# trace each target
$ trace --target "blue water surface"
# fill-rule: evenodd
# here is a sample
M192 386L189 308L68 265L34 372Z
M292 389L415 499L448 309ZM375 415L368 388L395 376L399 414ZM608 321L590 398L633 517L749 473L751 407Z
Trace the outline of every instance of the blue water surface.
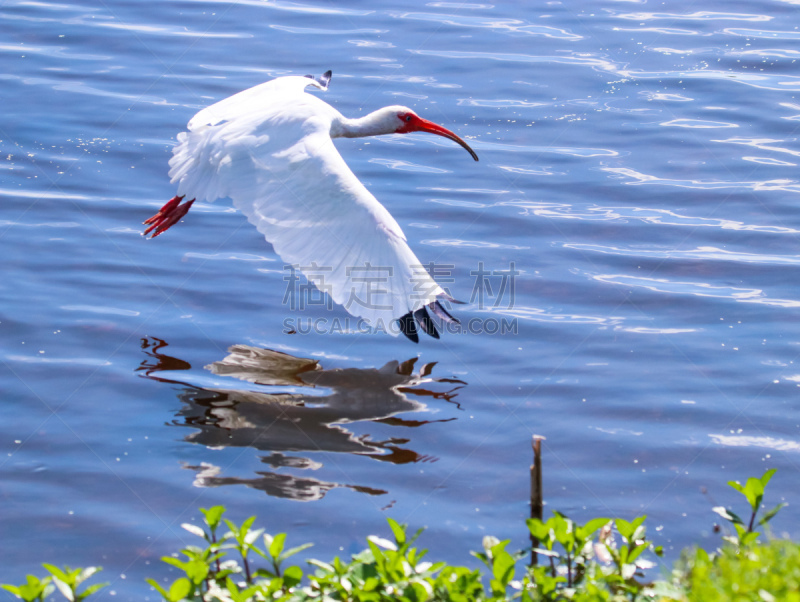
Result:
M684 545L718 546L713 506L740 503L725 483L778 468L764 503L790 502L774 521L775 531L797 537L800 320L799 103L800 16L791 1L462 3L171 0L160 2L0 0L0 391L1 582L19 582L42 563L103 566L108 587L96 599L154 597L144 579L176 577L158 558L194 541L179 525L201 520L197 507L224 504L237 521L256 513L269 532L290 531L289 544L316 542L306 555L324 559L359 551L369 533L387 535L386 517L428 529L421 542L435 557L466 564L487 533L525 547L531 436L542 435L546 506L576 518L648 516L649 535L666 550L665 571ZM350 117L390 104L404 104L464 137L481 157L478 164L451 141L418 134L336 141L352 170L399 221L417 255L463 305L452 311L484 332L452 333L414 345L401 337L356 332L343 309L316 302L293 308L284 263L229 201L196 204L183 222L152 242L140 236L142 222L174 194L166 166L177 134L198 109L277 75L335 73L325 100Z

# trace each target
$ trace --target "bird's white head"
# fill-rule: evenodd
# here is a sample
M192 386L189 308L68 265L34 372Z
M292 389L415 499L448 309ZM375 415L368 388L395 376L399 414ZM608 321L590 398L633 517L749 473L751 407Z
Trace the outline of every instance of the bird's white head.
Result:
M408 107L396 105L382 108L360 119L354 120L345 127L341 135L347 137L355 137L395 133L402 134L416 132L427 132L448 138L456 142L468 151L475 161L478 161L478 156L465 141L448 129L433 122L420 117Z

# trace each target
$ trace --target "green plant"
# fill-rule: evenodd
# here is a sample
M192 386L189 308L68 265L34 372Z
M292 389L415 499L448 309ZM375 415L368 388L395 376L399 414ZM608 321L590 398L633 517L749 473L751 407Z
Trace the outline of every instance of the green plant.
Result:
M778 540L763 544L751 544L745 549L734 546L726 546L712 555L701 549L684 550L676 571L676 579L684 588L686 602L725 602L733 600L767 602L800 602L800 545L789 541Z
M526 521L530 534L546 548L533 550L544 555L549 559L552 578L556 576L556 559L563 559L566 570L566 586L570 588L581 581L587 562L592 555L591 541L597 531L611 521L607 518L595 518L583 525L576 523L561 513L554 511L553 516L546 522L533 518ZM554 550L556 542L563 548L563 555Z
M751 514L746 527L743 520L730 509L722 506L714 507L713 511L731 523L735 527L736 535L725 536L724 539L737 546L747 546L758 541L759 532L754 531L754 527L765 525L787 504L781 503L763 514L756 524L756 518L761 506L765 489L777 469L769 469L759 478L749 477L744 485L736 481L729 481L727 484L743 495L750 505Z
M334 558L331 562L309 559L312 572L304 573L299 566L285 566L288 559L310 547L310 543L286 549L287 534L272 535L254 527L254 516L239 525L223 517L224 507L201 508L205 528L188 523L181 526L204 541L201 546L187 545L178 555L163 557L163 561L182 573L169 585L147 580L166 602L297 602L336 601L359 602L551 602L569 600L575 602L641 602L648 599L661 602L774 601L800 602L800 545L789 542L759 543L753 528L768 523L785 504L781 504L759 516L765 488L775 471L769 470L760 478L749 478L744 485L731 481L730 485L746 497L752 512L747 526L731 510L714 510L735 524L737 536L727 538L723 548L712 555L700 549L684 551L671 579L642 583L643 570L654 564L644 558L645 552L662 553L646 539L645 515L632 520L595 518L581 524L556 511L548 521L533 519L526 522L531 536L540 543L534 552L549 559L547 564L524 567L518 562L528 551L509 552L509 541L490 536L483 537L482 551L472 553L489 569L484 576L478 569L426 561L427 551L414 546L424 529L409 536L407 526L388 518L392 539L369 535L366 549L348 559ZM71 602L82 602L107 584L95 584L78 591L85 581L101 569L95 567L71 569L44 564L49 574L41 579L30 574L22 585L1 585L4 589L25 602L42 602L56 589ZM250 566L261 557L266 566Z
M484 552L470 552L484 563L490 571L490 587L492 595L496 597L504 596L515 574L517 560L522 554L513 555L505 550L510 540L499 541L495 536L485 536L482 541Z
M37 577L33 575L26 575L26 583L16 586L6 584L0 585L4 589L10 592L15 596L27 602L31 602L38 601L43 602L46 597L53 591L54 587L51 582L52 578L48 576L41 580Z

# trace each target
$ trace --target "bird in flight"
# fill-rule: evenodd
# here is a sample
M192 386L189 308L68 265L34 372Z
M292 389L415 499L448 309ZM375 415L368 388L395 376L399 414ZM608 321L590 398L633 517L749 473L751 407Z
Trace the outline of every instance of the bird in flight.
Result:
M298 270L351 314L371 325L393 333L394 320L409 339L418 343L417 324L424 333L440 338L428 308L444 322L458 322L441 303L454 301L428 273L411 250L398 223L351 171L333 144L333 138L351 138L397 133L426 132L449 138L467 150L476 162L479 156L457 135L444 127L422 118L405 106L389 106L350 120L316 96L306 93L307 86L327 91L332 72L328 71L320 77L284 76L253 87L201 110L188 122L187 131L179 134L169 163L171 183L177 183L177 194L146 222L144 235L159 236L184 217L195 200L208 201L227 197L270 242L279 256Z

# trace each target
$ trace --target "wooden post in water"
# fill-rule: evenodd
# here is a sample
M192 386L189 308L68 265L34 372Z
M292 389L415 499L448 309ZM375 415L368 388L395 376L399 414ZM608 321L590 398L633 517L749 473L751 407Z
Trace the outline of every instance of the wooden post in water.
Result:
M542 468L541 461L541 441L545 437L534 435L532 439L533 459L533 463L530 467L530 517L542 520L543 516ZM532 550L531 553L531 566L537 565L537 554L535 550L539 545L538 539L531 535Z

